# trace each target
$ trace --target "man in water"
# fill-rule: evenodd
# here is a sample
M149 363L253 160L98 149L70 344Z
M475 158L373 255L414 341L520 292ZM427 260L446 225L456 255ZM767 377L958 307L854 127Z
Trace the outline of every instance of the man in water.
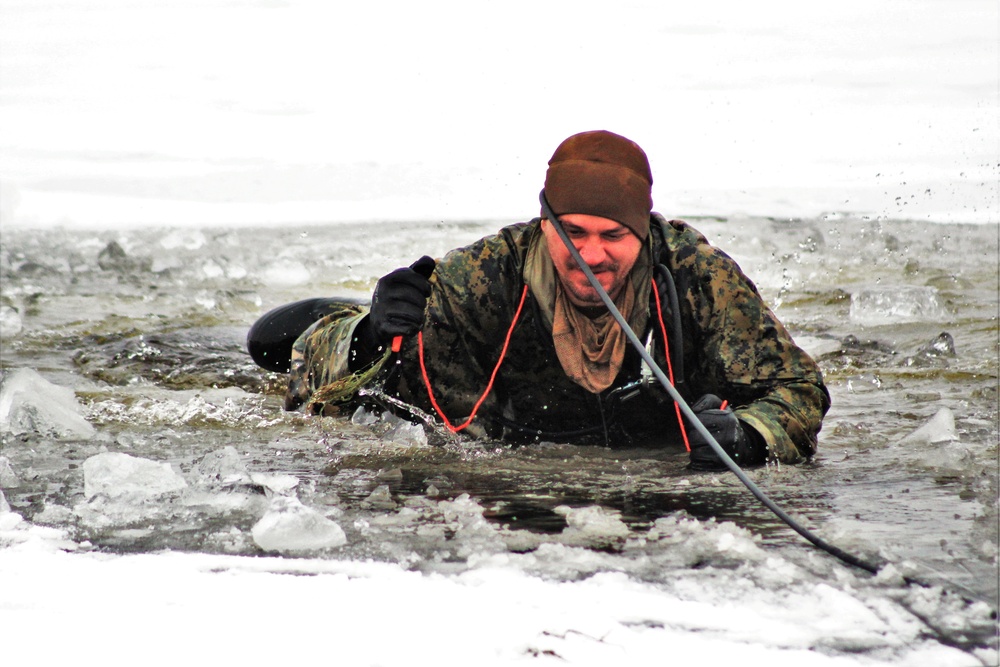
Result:
M300 332L291 351L291 376L284 406L291 411L305 404L314 413L359 402L358 390L367 387L435 415L449 428L480 436L523 442L547 440L624 447L688 447L693 468L721 467L721 462L703 437L683 420L671 398L653 378L547 216L556 217L582 258L652 356L725 451L740 465L758 465L770 458L792 463L812 456L830 399L817 364L795 343L737 264L687 224L652 212L652 176L646 155L636 143L608 131L593 131L570 136L555 150L546 171L542 217L510 226L436 261L425 257L378 280L370 306L337 300L310 300L272 311L256 324L247 341L252 354L265 368L289 369L288 350L263 360L267 330L278 328L288 341ZM293 324L286 313L305 307L307 327Z

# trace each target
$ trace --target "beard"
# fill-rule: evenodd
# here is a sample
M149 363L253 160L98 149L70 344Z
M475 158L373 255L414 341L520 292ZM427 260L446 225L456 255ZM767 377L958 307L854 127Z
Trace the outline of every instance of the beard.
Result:
M575 306L582 309L605 309L606 307L601 297L591 284L582 270L574 264L563 272L559 272L559 280L570 302ZM619 296L627 278L627 273L621 273L621 266L616 263L607 263L594 267L590 267L598 281L613 301Z

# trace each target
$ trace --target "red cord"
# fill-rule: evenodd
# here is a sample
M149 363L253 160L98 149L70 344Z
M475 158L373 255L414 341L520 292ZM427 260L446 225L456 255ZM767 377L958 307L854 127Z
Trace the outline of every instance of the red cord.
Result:
M521 314L528 290L526 284L523 289L520 301L506 336L500 356L492 373L488 384L484 392L475 405L470 415L465 422L457 427L453 426L445 415L435 399L425 365L422 332L418 332L419 361L426 388L432 405L444 424L450 431L457 433L470 425L480 407L491 391L496 377L507 352L512 334Z
M674 378L669 347L667 332L663 318L662 308L658 288L655 280L652 281L654 295L659 323L663 335L665 352L667 363L669 379L672 385L674 383ZM691 449L686 429L679 404L676 400L674 402L676 414L682 437L686 449L689 453Z

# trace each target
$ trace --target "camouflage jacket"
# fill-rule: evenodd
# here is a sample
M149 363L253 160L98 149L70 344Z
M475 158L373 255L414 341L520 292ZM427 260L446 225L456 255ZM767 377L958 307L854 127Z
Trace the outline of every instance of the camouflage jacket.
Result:
M436 266L421 336L405 340L398 356L386 354L363 376L353 376L348 367L352 334L368 308L350 304L317 322L295 344L286 410L308 403L313 411L355 401L358 386L385 381L385 391L428 413L445 416L455 426L465 421L485 392L500 360L492 388L479 407L466 433L523 442L543 440L625 446L679 446L678 414L665 390L644 372L639 354L630 345L615 383L599 395L589 393L566 376L556 355L550 331L531 292L525 290L522 268L532 236L541 232L538 219L517 224L446 255ZM731 258L708 243L705 237L682 221L668 221L654 213L646 252L669 269L676 285L682 326L683 378L676 377L678 391L690 402L709 392L729 401L739 418L762 434L773 458L790 463L812 456L830 399L817 364L798 346L762 300L756 288ZM640 337L662 369L668 369L663 327L653 315ZM499 358L510 329L507 353ZM515 322L523 293L524 303Z

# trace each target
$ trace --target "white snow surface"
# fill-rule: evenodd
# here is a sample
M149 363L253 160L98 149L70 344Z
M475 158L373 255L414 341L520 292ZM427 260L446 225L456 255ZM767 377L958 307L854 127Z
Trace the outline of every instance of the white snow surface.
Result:
M672 3L644 0L613 4L591 0L472 2L452 0L330 3L317 0L208 0L190 4L144 0L0 0L0 71L4 94L0 109L0 217L5 225L94 227L398 220L523 219L536 213L545 165L559 141L577 131L604 128L635 139L651 156L655 208L672 216L735 215L813 216L844 211L881 217L983 222L1000 220L997 178L998 6L994 0L844 0L822 3L773 0L764 7L736 0Z
M140 656L143 664L288 664L303 660L363 665L631 664L683 664L795 666L876 665L966 667L972 655L921 638L922 624L912 615L884 601L863 600L824 582L774 588L755 585L740 568L693 575L666 588L636 581L624 572L604 571L573 581L550 575L556 571L587 570L603 558L598 552L561 545L544 545L531 555L484 554L459 573L422 573L388 563L175 553L116 555L89 553L56 529L30 525L10 511L0 515L0 580L3 591L0 612L5 664L132 665ZM794 566L776 557L758 555L776 579L794 574ZM736 543L746 539L719 525L709 538ZM837 650L847 646L865 649L856 656Z

